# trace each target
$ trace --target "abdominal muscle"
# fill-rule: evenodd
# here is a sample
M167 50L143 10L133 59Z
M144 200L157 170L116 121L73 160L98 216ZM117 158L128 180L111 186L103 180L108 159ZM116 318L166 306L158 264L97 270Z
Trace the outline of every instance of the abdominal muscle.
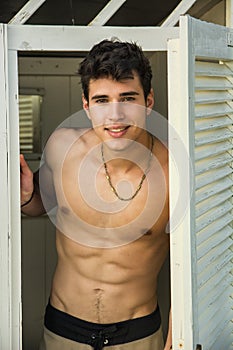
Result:
M112 323L134 318L144 316L154 311L157 305L157 296L156 291L158 274L168 252L168 235L164 233L168 218L168 203L165 178L162 160L152 162L150 170L140 191L134 199L126 207L113 213L93 207L84 201L78 184L77 177L78 172L81 168L80 162L75 155L79 152L70 152L63 163L62 172L54 170L54 181L58 203L57 222L57 242L58 262L53 281L50 301L54 307L71 315L90 322L101 323ZM88 181L82 187L88 192L88 184L96 182L97 194L101 195L102 201L109 206L115 198L111 191L106 191L106 178L103 166L97 167L92 158L92 164L101 170L84 172L85 177ZM138 184L138 180L141 176L136 166L132 171L117 174L113 181L122 178L129 179L135 189ZM96 178L90 180L90 173L96 174ZM163 154L158 143L158 155ZM83 152L88 150L85 145Z
M167 234L159 235L153 238L153 233L148 236L146 235L138 240L123 246L109 249L87 247L74 242L59 232L57 232L57 240L58 262L54 277L50 301L54 307L71 315L90 322L99 323L112 323L143 316L152 312L156 309L157 303L156 286L157 288L157 276L167 254L168 248Z

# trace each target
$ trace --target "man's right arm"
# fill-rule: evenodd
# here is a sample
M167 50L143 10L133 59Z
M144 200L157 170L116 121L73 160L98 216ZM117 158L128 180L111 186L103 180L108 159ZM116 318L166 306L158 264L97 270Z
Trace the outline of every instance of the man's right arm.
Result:
M21 194L21 209L22 213L31 216L37 216L45 214L47 207L45 210L41 196L41 190L39 186L39 172L42 172L44 179L46 176L46 186L48 189L46 196L53 198L53 202L51 199L51 207L56 205L53 183L52 172L45 163L38 171L33 174L25 160L23 155L20 155L20 172ZM46 198L46 204L50 200Z

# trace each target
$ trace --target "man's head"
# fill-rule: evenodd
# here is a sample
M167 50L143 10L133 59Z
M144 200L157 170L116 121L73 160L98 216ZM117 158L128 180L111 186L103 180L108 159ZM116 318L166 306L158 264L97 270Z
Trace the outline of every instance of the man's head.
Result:
M103 40L92 48L81 64L78 72L81 77L81 80L84 97L88 102L89 98L89 88L90 80L95 80L101 78L111 78L114 80L119 81L123 79L133 79L133 73L138 75L140 81L144 92L145 101L151 89L152 70L149 61L143 53L141 48L136 43L123 42L112 40Z

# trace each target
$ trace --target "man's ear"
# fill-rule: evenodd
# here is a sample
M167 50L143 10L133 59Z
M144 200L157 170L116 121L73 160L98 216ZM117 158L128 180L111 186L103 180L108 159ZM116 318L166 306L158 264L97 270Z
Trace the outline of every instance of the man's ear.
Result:
M152 109L154 105L154 92L152 88L151 89L147 97L146 102L147 111L147 115L150 115Z
M86 113L88 118L91 119L90 117L89 108L89 104L84 95L83 93L82 95L82 99L83 109L84 109Z

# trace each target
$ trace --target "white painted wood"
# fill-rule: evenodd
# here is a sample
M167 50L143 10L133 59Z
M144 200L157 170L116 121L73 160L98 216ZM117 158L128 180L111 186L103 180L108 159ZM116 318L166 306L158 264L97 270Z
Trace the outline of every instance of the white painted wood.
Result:
M184 349L195 349L197 344L201 344L204 350L216 350L215 342L221 344L221 349L227 349L232 339L232 330L229 332L229 324L233 321L232 301L231 297L233 278L230 273L233 269L232 251L233 247L233 215L232 192L233 185L232 154L233 135L232 130L232 97L233 93L232 78L232 65L233 53L228 44L227 38L231 30L192 19L187 16L180 19L181 30L180 40L171 40L168 47L168 65L172 65L176 57L179 73L168 70L169 80L169 121L176 130L183 141L194 167L194 173L190 172L190 165L183 165L186 169L187 174L190 178L189 185L182 183L181 191L190 192L190 183L195 183L195 191L190 198L190 203L182 222L173 235L173 223L171 219L171 266L173 285L184 275L187 281L179 284L179 295L172 289L172 304L175 305L173 319L174 331L173 338L175 349L179 350L178 338L183 334L182 343ZM177 193L177 179L173 180L174 167L171 161L170 186L171 209L175 204L173 190ZM225 278L226 282L224 290L221 283ZM176 83L178 79L182 80L182 85ZM183 303L178 299L184 298ZM171 137L169 142L174 142ZM177 316L178 310L181 316Z
M183 247L178 242L183 242L183 227L173 229L173 213L175 212L177 195L175 199L173 195L170 198L170 207L171 215L170 222L170 247L171 245L170 253L171 275L171 294L172 316L172 343L175 350L181 343L183 347L184 339L184 325L185 321L184 308L184 300L183 296L184 292L183 277L183 263L182 265ZM181 98L180 91L180 50L179 46L180 42L177 38L168 42L168 116L171 112L175 113L174 119L169 118L169 149L170 153L169 160L169 187L174 189L179 188L180 183L176 165L171 157L171 153L176 147L175 145L176 137L172 134L175 120L180 121L180 102ZM177 82L177 87L175 90L172 84L173 80ZM179 281L179 289L176 288L176 280Z
M220 130L222 129L210 131L200 132L196 135L195 142L196 146L199 146L204 144L211 143L215 142L230 139L228 138L232 137L232 132L227 128L224 129Z
M220 90L214 91L205 91L201 90L203 91L197 91L195 94L195 96L196 104L201 103L199 104L212 103L220 103L224 101L232 101L232 97L233 98L232 94L224 90L225 91L218 91Z
M190 18L190 25L192 22L193 34L193 46L195 55L197 58L206 57L213 60L215 59L219 60L223 59L224 61L232 59L233 54L231 46L228 46L228 39L230 35L232 37L233 29L227 28L226 27L210 23L209 22L207 27L206 22L199 21L194 19L195 18ZM207 45L208 40L214 43L211 45ZM185 21L185 17L181 17L181 22Z
M210 118L202 120L200 120L200 119L195 122L195 128L196 132L198 132L215 129L223 127L232 125L232 120L231 118L227 116L222 116L224 117L214 118ZM222 100L225 101L227 100ZM211 102L211 99L210 100Z
M220 142L219 143L217 148L215 144L211 144L200 146L195 148L195 158L197 161L201 159L205 158L209 156L218 154L224 152L222 151L227 151L232 149L232 145L230 141L228 140L224 140L226 141Z
M229 322L225 327L223 331L223 337L226 339L228 339L228 344L227 344L223 342L222 338L218 338L215 344L213 344L213 350L217 350L222 349L225 347L227 350L231 350L232 348L233 341L232 326L232 322ZM229 338L229 334L231 334L231 335Z
M108 21L117 11L126 1L127 0L110 0L106 5L98 14L88 25L89 26L102 26L108 22Z
M222 90L231 89L233 86L233 84L226 78L228 77L196 77L195 82L195 88L201 90Z
M166 19L162 24L161 27L171 27L176 25L181 15L185 15L187 12L192 6L196 1L197 0L181 0L179 4L177 6L172 12Z
M228 165L220 168L211 170L211 173L207 172L203 173L205 174L196 175L195 188L197 189L203 187L208 184L221 179L231 174L232 172L232 170L230 166ZM225 150L224 148L223 153ZM231 148L232 150L232 147Z
M224 115L231 115L233 112L233 110L230 105L223 104L219 104L211 105L208 106L204 104L200 106L198 103L195 107L195 114L196 118L200 118L217 117Z
M226 26L232 28L233 28L233 0L225 0L226 2Z
M214 298L215 300L221 292L222 294L222 285L223 287L225 282L226 283L225 288L231 284L230 269L230 268L224 270L225 274L223 277L223 274L219 272L215 273L215 275L208 279L208 277L206 283L200 286L199 285L198 302L201 303L201 301L205 302L207 304L211 304L211 300ZM202 305L200 303L200 308Z
M204 172L209 172L207 171L212 170L223 166L226 165L232 161L232 156L226 152L224 153L216 156L203 159L197 162L196 163L195 165L196 175L200 174ZM232 137L232 133L229 133L229 138ZM214 140L218 141L218 139L214 138ZM224 136L225 138L225 134L224 132Z
M18 111L17 105L17 53L7 51L7 25L1 25L0 29L1 39L0 43L1 47L1 65L0 69L1 81L1 92L0 96L1 100L0 137L0 154L2 165L2 172L0 188L2 205L1 206L1 228L0 243L1 249L0 253L1 259L1 274L3 281L0 290L0 300L4 301L1 305L0 332L0 345L1 349L21 349L22 344L21 337L21 272L20 268L21 264L20 224L19 207L19 160L18 137L18 124L17 115L13 113ZM12 75L16 77L16 79L12 80ZM11 119L11 115L17 118ZM8 93L11 91L12 95Z
M37 10L46 0L29 0L21 9L9 22L9 24L20 25L20 24L24 24Z
M231 76L233 75L232 70L224 64L221 64L213 62L196 61L195 64L195 70L196 76L204 75L204 76L208 75L209 76L218 76L222 77Z
M172 194L170 198L170 207L171 211L170 224L171 233L170 234L170 240L171 248L170 252L171 268L171 291L173 342L173 347L175 350L180 348L189 349L193 349L193 342L192 317L193 309L192 286L191 277L192 279L191 263L189 259L191 256L190 250L191 246L190 240L191 236L186 234L191 230L191 224L189 219L191 210L190 205L190 198L192 191L190 182L186 183L185 191L188 195L187 210L183 213L181 221L178 226L174 214L176 212L177 200L177 196L174 192L174 189L178 189L179 193L182 193L181 188L182 185L181 175L177 170L178 165L174 160L174 155L179 147L179 142L175 129L186 145L188 141L189 128L188 119L181 119L182 112L182 107L183 91L187 91L183 84L186 80L182 75L180 62L181 58L180 40L171 40L168 44L168 102L168 109L170 117L169 122L169 150L170 154L169 161L169 177L170 189L172 189ZM187 163L182 179L189 179L192 171ZM181 87L181 80L182 82L182 90Z
M196 208L196 215L194 216L198 217L203 214L209 210L222 203L226 200L231 198L232 194L231 190L231 186L230 188L222 188L226 191L221 192L221 188L219 188L219 191L215 192L215 190L212 194L211 200L210 201L208 197L199 202L199 204L197 201Z
M224 292L225 290L229 288L229 286L231 283L230 274L226 274L220 281L216 281L216 283L211 285L213 286L212 287L209 291L206 287L206 285L202 288L200 290L199 297L199 301L198 301L201 308L204 309L207 307L211 307L209 306L218 298L219 294L225 293Z
M11 315L10 311L11 305L11 292L10 277L9 273L10 269L8 237L9 235L9 227L8 223L9 219L9 208L8 185L8 169L7 164L8 158L7 135L7 115L9 108L8 94L6 86L8 81L7 62L7 36L6 25L0 24L0 75L0 103L1 107L0 112L0 156L1 162L0 201L1 205L0 216L1 227L0 242L0 266L1 284L0 293L1 307L0 330L0 349L11 349L12 340L11 327Z
M233 320L233 313L231 309L232 302L230 299L232 278L229 273L232 268L232 222L233 218L232 211L232 203L230 195L232 191L232 147L228 144L232 142L232 77L231 60L229 65L224 63L230 58L228 34L222 32L222 39L226 46L225 50L226 58L221 62L211 62L205 58L205 62L196 62L196 76L195 85L197 101L200 105L195 110L198 114L198 118L195 123L196 128L195 145L202 145L198 150L202 160L196 162L195 167L197 174L201 172L201 176L202 184L196 192L196 203L199 202L196 223L196 237L197 281L197 295L205 297L205 307L199 305L198 322L200 343L206 344L206 348L213 350L217 341L222 344L222 348L227 349L231 342L232 336L231 332L225 333L226 326ZM227 279L228 283L223 291L219 280ZM213 28L209 28L211 33L210 37L214 46ZM210 301L202 291L208 292L212 296ZM200 109L209 113L200 116ZM207 42L203 50L207 53ZM214 150L214 155L208 151ZM214 118L209 118L212 113ZM195 46L194 50L200 50ZM218 92L219 97L215 99ZM228 111L227 116L224 109ZM206 340L208 334L208 344Z
M211 236L211 240L207 243L209 244L204 244L199 247L197 251L197 258L200 259L198 263L198 272L200 272L204 270L207 265L213 263L217 257L222 256L226 250L229 254L229 249L232 245L232 241L229 237L229 233L226 229L222 229L224 230L221 230L221 239L219 233L215 235ZM230 205L230 203L227 204ZM222 239L225 238L225 240Z
M19 57L19 71L20 75L26 75L27 77L31 75L34 76L43 76L47 75L52 76L74 76L80 79L77 75L77 71L80 63L82 59L78 57L72 58L66 57L65 59L60 57Z
M13 51L8 51L8 77L9 81L8 85L9 93L9 111L7 120L8 150L10 156L8 160L8 185L9 211L10 216L9 225L10 268L11 268L9 277L11 286L11 311L12 317L11 321L12 341L12 350L15 349L20 350L22 347L22 334L21 295L21 269L19 268L21 265L21 238L20 215L20 178L19 149L19 125L18 102L18 85L17 52Z
M32 51L32 50L39 51L88 51L96 43L106 38L116 37L122 40L131 41L135 41L142 46L143 50L148 51L167 51L167 40L171 38L178 38L179 34L179 28L142 27L112 27L102 26L104 27L86 26L42 26L28 25L20 26L10 25L8 28L8 32L9 42L8 40L9 49L13 50Z

